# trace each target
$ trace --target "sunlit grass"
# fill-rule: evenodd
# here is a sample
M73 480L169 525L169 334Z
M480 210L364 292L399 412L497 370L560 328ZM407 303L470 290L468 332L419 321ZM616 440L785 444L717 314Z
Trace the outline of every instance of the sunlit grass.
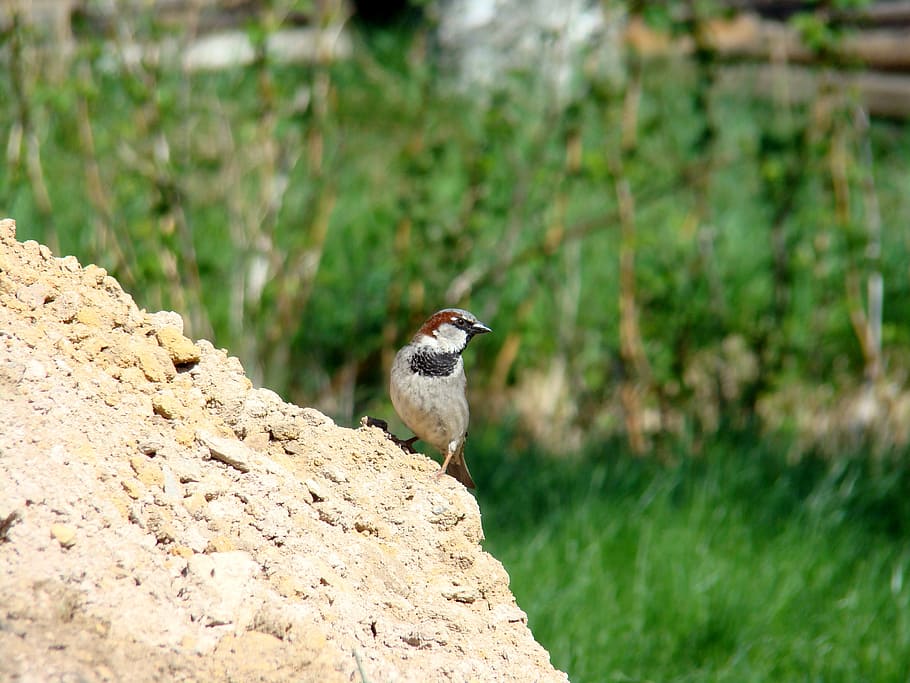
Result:
M582 463L477 453L473 461L485 458L478 478L487 549L501 559L512 577L512 588L538 640L550 651L554 665L568 672L572 681L905 681L910 663L910 587L906 586L910 555L903 538L888 531L896 520L880 519L895 509L866 503L883 495L870 478L844 495L844 482L853 476L818 462L790 468L782 459L754 448L739 453L718 445L700 462L685 461L672 467L633 461L628 455L594 456ZM901 496L898 477L889 495Z

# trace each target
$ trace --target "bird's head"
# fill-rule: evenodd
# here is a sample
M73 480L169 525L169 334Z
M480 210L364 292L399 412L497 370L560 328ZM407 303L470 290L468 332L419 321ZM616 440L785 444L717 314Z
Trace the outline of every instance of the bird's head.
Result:
M434 314L424 323L415 336L414 342L420 345L428 346L442 353L461 353L473 336L490 332L490 328L481 322L470 312L455 307L441 310Z

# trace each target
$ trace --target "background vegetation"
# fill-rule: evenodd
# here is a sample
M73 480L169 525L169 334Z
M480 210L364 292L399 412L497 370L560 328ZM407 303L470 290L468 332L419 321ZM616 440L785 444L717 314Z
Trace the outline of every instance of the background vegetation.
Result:
M569 463L538 453L506 458L490 443L471 454L484 484L479 494L488 547L508 568L518 603L528 612L531 629L573 681L763 682L772 681L905 681L910 665L910 615L906 582L910 559L906 546L910 473L903 462L884 474L859 457L832 467L815 458L789 465L780 454L780 444L759 442L751 437L713 439L698 460L681 451L679 465L669 468L648 459L633 458L620 446L592 451L587 458Z
M908 667L906 504L905 448L910 438L908 304L910 137L904 121L870 121L854 94L833 85L800 102L761 95L747 81L722 79L724 66L700 36L712 15L693 2L688 13L650 12L648 20L695 41L692 59L624 57L620 76L581 71L565 97L550 97L534 71L513 74L494 93L459 92L436 59L426 24L381 29L352 26L353 57L291 66L270 59L265 40L296 4L275 2L248 27L258 51L251 65L215 72L189 72L164 51L135 60L129 47L162 40L190 41L193 29L163 26L153 14L116 16L104 35L85 35L66 53L49 48L39 29L11 19L2 29L0 126L6 157L0 168L0 211L18 220L19 234L104 266L148 309L173 308L185 314L190 336L208 337L240 356L251 375L299 404L315 405L349 425L365 413L391 417L384 379L394 351L428 313L447 304L468 307L495 329L468 352L475 419L469 457L478 471L489 546L505 562L534 631L573 680L902 680ZM816 38L819 69L831 68L829 25L812 14L796 22Z

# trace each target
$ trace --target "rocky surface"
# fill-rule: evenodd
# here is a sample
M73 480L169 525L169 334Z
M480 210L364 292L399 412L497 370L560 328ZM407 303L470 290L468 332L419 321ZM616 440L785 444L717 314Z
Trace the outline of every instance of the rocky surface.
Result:
M0 221L0 659L0 680L39 681L189 680L282 681L566 681L533 638L508 586L508 576L500 563L481 549L481 518L474 498L451 477L434 478L436 465L424 456L404 454L376 428L346 429L314 410L287 404L268 389L253 389L238 360L206 342L186 339L178 314L143 312L104 269L57 257L36 242L16 242L14 221Z

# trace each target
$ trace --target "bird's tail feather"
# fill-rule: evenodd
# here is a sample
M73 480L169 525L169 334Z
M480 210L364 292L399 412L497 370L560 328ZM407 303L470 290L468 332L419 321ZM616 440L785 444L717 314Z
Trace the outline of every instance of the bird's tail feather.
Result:
M462 449L452 457L445 472L459 481L466 487L472 489L476 488L475 484L470 474L465 461Z

